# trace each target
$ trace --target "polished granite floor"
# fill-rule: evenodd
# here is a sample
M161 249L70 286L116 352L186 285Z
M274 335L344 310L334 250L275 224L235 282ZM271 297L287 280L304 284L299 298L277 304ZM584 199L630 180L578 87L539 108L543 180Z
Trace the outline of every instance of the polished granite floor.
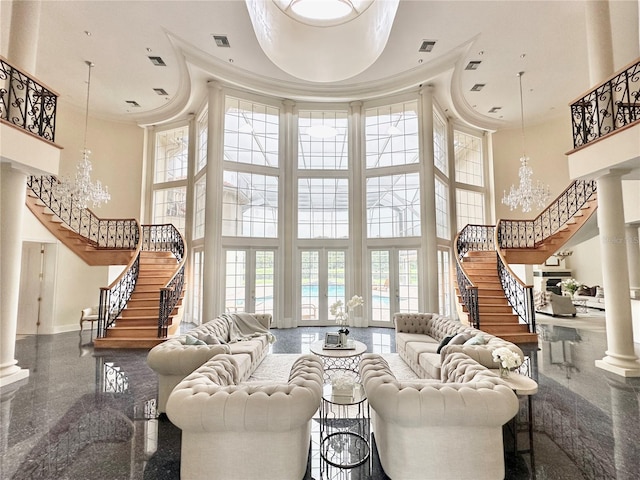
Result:
M20 366L31 370L28 380L1 390L2 423L0 449L2 456L0 479L109 479L178 479L179 475L181 432L165 418L158 419L155 410L158 380L145 363L146 351L93 351L88 331L81 336L77 333L22 337L17 341L16 356ZM539 391L533 398L534 434L534 454L513 454L509 439L505 438L505 460L508 480L532 478L531 465L537 479L638 479L640 474L640 379L624 379L595 368L594 361L602 357L606 346L604 320L601 312L590 311L575 318L561 319L538 315L539 348L526 349L532 376L539 382ZM309 345L324 335L326 328L299 328L273 331L279 340L272 346L272 353L303 353L309 351ZM349 471L332 470L321 475L317 444L314 440L311 464L312 478L385 479L374 452L372 464ZM393 330L381 328L353 329L351 336L367 344L370 351L385 353L396 351ZM523 399L520 418L526 418L526 403ZM520 435L520 447L527 446L526 435ZM464 444L457 447L464 456Z

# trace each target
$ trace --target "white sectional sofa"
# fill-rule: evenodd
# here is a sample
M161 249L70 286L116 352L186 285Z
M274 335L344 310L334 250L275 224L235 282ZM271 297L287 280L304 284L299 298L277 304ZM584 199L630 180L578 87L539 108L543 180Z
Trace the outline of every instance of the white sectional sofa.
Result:
M420 378L441 379L441 366L449 353L463 353L470 357L480 364L491 369L498 369L499 365L493 360L492 351L499 347L507 347L524 359L523 351L514 344L495 336L469 326L464 325L458 321L442 315L431 313L395 313L394 318L396 333L396 349L400 356ZM447 344L438 351L440 344L445 337L455 336L457 334L467 335L469 339L479 336L484 337L485 343L476 345L454 344Z
M192 480L262 480L266 479L301 480L307 470L312 418L320 406L323 384L323 363L316 355L302 355L292 366L288 382L279 384L242 383L242 375L238 355L221 354L211 359L177 385L168 398L167 414L172 423L182 429L181 466L181 478Z
M383 358L376 354L365 354L360 364L360 373L372 412L372 427L381 464L386 474L394 480L457 480L461 479L488 480L503 479L505 475L502 426L517 414L519 404L515 393L495 374L466 355L458 352L448 354L442 362L440 378L398 381Z
M271 314L246 314L224 314L191 330L185 335L170 339L151 349L147 357L147 364L158 374L158 412L162 413L166 412L166 405L169 395L175 386L187 376L210 359L221 354L230 354L235 355L240 381L244 381L251 375L267 354L269 343L275 339L270 332ZM195 339L199 344L191 344Z

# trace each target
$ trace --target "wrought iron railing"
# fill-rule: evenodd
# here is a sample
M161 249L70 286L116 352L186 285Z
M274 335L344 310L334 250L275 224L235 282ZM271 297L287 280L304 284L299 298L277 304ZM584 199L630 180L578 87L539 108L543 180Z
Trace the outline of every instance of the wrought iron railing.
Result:
M8 122L17 127L21 128L30 133L52 142L55 142L55 129L57 100L58 94L44 86L40 83L11 65L5 58L0 57L0 119Z
M56 189L59 182L55 176L30 176L27 180L27 185L32 191L43 203L54 214L73 231L86 239L93 247L101 249L136 249L140 234L138 222L134 219L102 219L96 216L92 211L74 203L71 197L56 195Z
M180 232L171 224L163 225L144 225L142 246L143 250L162 251L169 251L173 253L178 263L176 272L160 291L160 301L158 321L158 338L166 337L168 332L169 318L181 299L185 281L184 270L185 272L185 242Z
M552 202L534 220L499 220L497 228L497 244L501 249L516 248L534 248L541 244L544 240L558 232L589 201L593 198L596 191L596 181L589 181L579 180L574 182Z
M570 105L572 121L574 148L578 148L617 131L640 120L640 58L639 58L598 86L593 89Z
M459 289L463 304L468 311L470 323L476 328L480 329L480 318L478 302L478 289L467 275L462 265L463 258L470 250L481 251L495 251L494 240L494 226L478 225L467 225L463 229L457 236L455 241L456 249L456 276Z
M518 315L520 323L527 324L529 333L536 333L535 315L535 311L533 299L533 289L531 285L524 284L514 272L509 267L500 250L497 250L498 257L497 262L498 273L502 287L506 298L513 310Z

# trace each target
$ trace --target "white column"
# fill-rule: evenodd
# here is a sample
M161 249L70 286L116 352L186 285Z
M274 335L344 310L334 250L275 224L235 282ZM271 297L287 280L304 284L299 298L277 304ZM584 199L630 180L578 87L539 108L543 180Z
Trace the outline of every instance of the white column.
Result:
M437 236L435 218L436 205L435 198L435 175L433 141L433 87L427 86L420 90L421 101L422 135L422 161L421 196L423 196L421 213L423 234L422 245L425 260L422 289L425 294L424 312L439 312L438 281L437 243Z
M612 38L608 0L586 1L585 10L585 16L587 31L587 47L589 59L589 75L591 85L595 85L603 81L614 72Z
M626 244L628 261L630 292L631 298L636 299L640 299L640 237L639 233L640 221L625 225L626 233Z
M284 237L281 243L280 258L279 264L282 268L284 282L281 299L278 303L282 310L282 314L273 319L275 326L279 328L292 328L298 326L297 307L295 281L297 277L296 269L299 265L296 244L297 229L294 223L296 200L294 196L294 184L296 180L295 172L297 167L296 146L297 139L295 135L297 131L294 114L295 102L286 98L283 102L284 110L284 125L280 128L281 136L282 155L280 155L282 178L279 184L279 193L284 200L282 204L283 220L280 221Z
M621 177L626 171L612 171L597 179L598 203L598 221L603 273L603 283L605 298L607 345L606 357L595 362L597 367L625 377L640 377L640 363L634 351L632 319L629 295L629 275L627 269L627 249L622 247L625 240L625 231Z
M8 59L18 68L31 74L34 74L36 70L37 49L39 34L41 3L40 1L36 1L14 0L12 4L11 27L8 48Z
M1 190L0 195L0 245L1 249L0 262L0 315L0 387L28 377L29 371L19 367L15 358L15 346L21 269L22 247L22 223L25 206L26 175L12 168L11 164L2 162L0 177Z
M224 270L221 243L221 223L220 218L222 214L223 180L222 155L223 147L222 138L224 114L224 97L219 83L211 80L208 84L208 126L205 213L204 259L203 276L203 315L202 322L207 322L224 312L224 285L220 284L222 277L220 270Z

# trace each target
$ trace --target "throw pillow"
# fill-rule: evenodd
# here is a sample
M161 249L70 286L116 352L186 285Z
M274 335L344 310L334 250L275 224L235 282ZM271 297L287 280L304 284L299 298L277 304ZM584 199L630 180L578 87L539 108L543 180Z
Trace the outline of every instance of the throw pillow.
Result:
M463 345L467 346L472 345L483 345L487 343L486 339L485 339L484 335L479 333L465 342Z
M596 289L596 293L595 297L598 298L604 298L604 289L600 287L597 287Z
M445 336L441 341L437 349L437 353L440 353L443 347L447 345L454 337L456 335L448 335L450 336Z
M580 286L576 292L577 295L588 296L592 296L591 293L591 287L590 287L583 285L581 286Z
M211 334L205 334L207 335L203 335L199 336L199 339L203 341L205 343L209 345L214 345L221 344L220 340L215 335Z
M203 341L191 335L187 334L182 338L181 339L181 343L185 345L205 345L207 344Z
M463 344L470 339L471 339L471 335L467 333L459 333L453 337L449 342L448 345L461 345Z

